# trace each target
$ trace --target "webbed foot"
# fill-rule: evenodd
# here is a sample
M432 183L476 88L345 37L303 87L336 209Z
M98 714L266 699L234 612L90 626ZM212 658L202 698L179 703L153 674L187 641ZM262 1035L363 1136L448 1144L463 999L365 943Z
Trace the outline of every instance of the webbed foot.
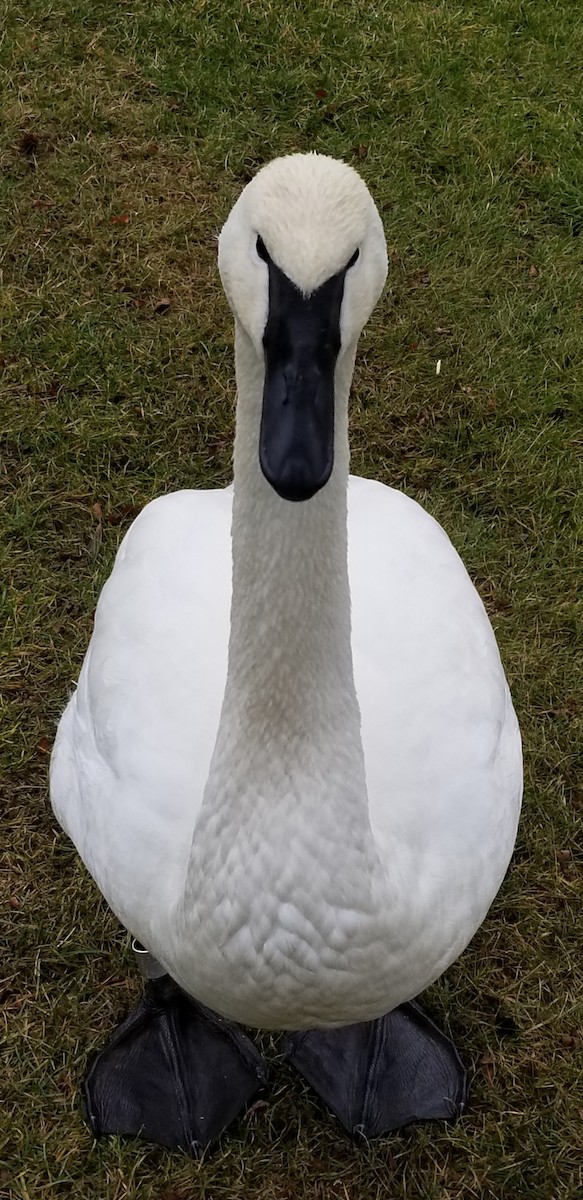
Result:
M288 1035L284 1045L284 1053L350 1133L373 1139L412 1122L436 1119L454 1120L464 1111L467 1095L466 1073L454 1045L433 1023L414 1001L403 1005L378 1020L337 1029L304 1031Z
M265 1063L251 1041L235 1026L190 999L167 975L147 982L142 999L93 1062L83 1085L86 1114L94 1135L113 1134L135 1135L171 1148L180 1148L197 1157L214 1142L250 1101L265 1080Z

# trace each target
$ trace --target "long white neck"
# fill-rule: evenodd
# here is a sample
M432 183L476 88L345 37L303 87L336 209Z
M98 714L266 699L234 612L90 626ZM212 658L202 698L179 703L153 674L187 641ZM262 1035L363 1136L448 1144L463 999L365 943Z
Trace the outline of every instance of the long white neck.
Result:
M364 762L351 650L350 601L347 558L348 398L355 353L346 353L337 366L335 384L335 458L331 479L311 501L294 503L280 499L260 470L258 446L264 375L262 364L243 330L236 328L237 422L234 461L234 494L232 536L233 567L231 621L227 679L219 729L199 822L204 824L204 812L227 803L232 788L233 803L256 805L258 795L268 804L289 803L292 794L299 804L311 804L314 785L319 795L323 779L336 809L361 807L363 818L367 808Z
M264 370L245 334L238 328L236 342L238 409L234 462L234 499L232 532L233 584L228 672L222 720L236 722L243 737L269 741L273 755L282 756L288 768L300 761L302 748L320 742L322 749L349 736L356 754L360 743L359 716L354 684L350 638L350 599L347 560L347 508L348 456L347 403L354 356L337 368L335 451L334 469L328 484L311 501L294 503L280 499L260 470L258 447Z
M277 1024L274 1008L263 1010L260 998L263 972L276 966L280 980L286 980L279 1023L287 1024L285 1004L296 987L303 996L317 957L332 937L346 964L375 935L377 914L384 911L380 863L370 828L359 711L353 675L347 548L348 439L346 406L355 355L349 353L337 368L335 458L332 476L321 492L307 502L293 503L280 499L261 474L258 449L264 370L244 332L236 330L238 402L233 521L233 585L227 681L218 733L202 805L197 816L178 924L200 958L199 997L238 1020L244 1010L224 1005L230 971L237 973L239 1002L245 990L260 1023Z

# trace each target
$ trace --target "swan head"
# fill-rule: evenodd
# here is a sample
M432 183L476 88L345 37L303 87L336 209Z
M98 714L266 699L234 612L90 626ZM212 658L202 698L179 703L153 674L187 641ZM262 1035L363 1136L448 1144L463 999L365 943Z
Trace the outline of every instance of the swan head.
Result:
M327 483L333 469L337 370L344 357L353 355L358 338L382 291L387 271L386 243L380 217L364 181L350 166L316 153L285 156L264 166L239 196L219 236L219 270L229 304L261 363L264 375L258 455L263 475L283 500L307 501Z

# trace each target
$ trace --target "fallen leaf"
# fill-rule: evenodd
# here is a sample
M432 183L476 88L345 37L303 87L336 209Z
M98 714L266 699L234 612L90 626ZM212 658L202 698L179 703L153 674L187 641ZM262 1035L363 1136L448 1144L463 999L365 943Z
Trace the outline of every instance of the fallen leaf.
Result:
M162 314L166 313L171 306L172 302L169 297L164 297L159 299L154 306L154 312L157 314Z
M9 899L9 905L11 909L15 910L20 908L20 902L19 898L15 895L11 895Z
M494 1074L493 1070L494 1066L494 1057L488 1053L484 1053L480 1059L480 1064L484 1069L485 1076L489 1085L493 1083Z
M537 267L533 264L532 264L529 269L529 274L532 278L533 277L537 276L539 272L538 271Z
M94 517L97 521L102 521L102 507L99 500L92 505L92 513Z
M44 736L39 739L37 746L37 752L41 754L48 754L50 747L50 743L48 737Z
M323 88L318 88L315 92L315 96L319 99L327 98L328 94L327 90Z
M430 286L431 278L429 271L426 269L420 269L411 276L410 281L410 287L413 289Z
M137 505L126 504L115 510L107 515L107 522L111 525L117 525L127 518L135 518L141 510L141 506Z
M368 146L364 144L359 144L353 148L353 152L358 158L362 160L366 158L368 154Z
M116 215L110 218L112 224L127 224L130 220L130 213L124 213L122 214Z

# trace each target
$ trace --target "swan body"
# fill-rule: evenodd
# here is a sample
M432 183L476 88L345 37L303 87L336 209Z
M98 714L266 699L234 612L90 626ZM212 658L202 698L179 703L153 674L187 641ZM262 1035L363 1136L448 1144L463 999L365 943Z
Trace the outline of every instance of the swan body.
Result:
M380 483L348 476L347 405L358 334L382 289L387 261L380 221L365 185L349 167L311 154L272 162L245 189L221 234L219 264L235 318L238 401L234 488L170 494L148 504L124 538L96 611L95 628L77 687L61 719L51 765L53 809L115 914L190 995L229 1019L254 1026L295 1029L337 1026L374 1019L421 992L460 954L484 918L504 876L514 846L522 789L520 734L489 619L459 557L441 527L415 501ZM282 325L297 299L297 329L323 321L324 301L336 310L339 346L317 371L314 426L297 400L309 447L304 458L294 422L296 374L305 388L306 364L294 374ZM333 427L326 426L328 402L334 405Z

